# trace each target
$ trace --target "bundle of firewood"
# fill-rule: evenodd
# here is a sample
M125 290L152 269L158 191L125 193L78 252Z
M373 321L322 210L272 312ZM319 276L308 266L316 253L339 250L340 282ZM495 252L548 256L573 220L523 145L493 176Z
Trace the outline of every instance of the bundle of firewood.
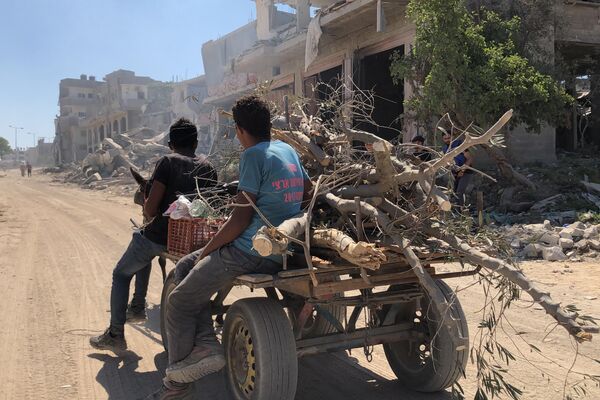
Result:
M395 145L370 133L347 128L342 124L328 125L316 120L303 118L296 129L274 130L273 137L286 142L296 149L314 182L314 196L304 212L278 226L273 226L268 222L254 237L253 246L263 256L275 254L288 255L292 243L302 247L309 268L318 268L328 264L314 261L328 252L363 270L376 270L390 261L390 257L401 257L411 267L425 290L436 296L435 283L424 264L423 253L443 250L447 256L492 272L508 280L530 295L545 311L578 340L590 340L592 329L581 321L576 313L568 312L525 276L509 259L494 252L494 246L486 246L474 240L469 229L454 229L467 217L453 209L450 192L436 183L440 175L447 174L454 165L454 158L469 148L479 145L494 145L496 137L511 118L512 110L501 117L496 124L484 132L480 129L466 129L460 132L462 143L443 155L430 149L433 156L431 161L423 162L401 150L412 145ZM443 297L434 298L436 306L446 310L447 304ZM351 145L358 142L365 146L358 150Z

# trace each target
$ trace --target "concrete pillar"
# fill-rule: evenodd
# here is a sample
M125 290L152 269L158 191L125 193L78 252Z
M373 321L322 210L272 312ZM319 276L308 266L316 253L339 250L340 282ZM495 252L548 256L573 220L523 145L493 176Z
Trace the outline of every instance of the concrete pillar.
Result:
M311 17L310 16L310 0L296 0L296 19L297 31L299 32L303 31L307 29L309 25Z
M257 16L257 36L259 41L272 39L275 35L271 30L273 23L273 16L275 8L273 0L256 0Z

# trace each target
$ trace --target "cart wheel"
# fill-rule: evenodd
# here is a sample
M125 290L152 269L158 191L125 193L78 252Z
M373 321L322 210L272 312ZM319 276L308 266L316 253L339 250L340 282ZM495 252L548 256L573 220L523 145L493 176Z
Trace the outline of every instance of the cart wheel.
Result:
M161 297L160 320L161 335L162 339L163 346L167 352L168 351L166 329L166 304L169 294L175 289L176 285L174 281L175 277L174 274L175 270L171 270L168 274L164 282Z
M297 339L313 338L337 332L336 326L329 321L317 308L313 308L299 334L296 324L298 318L303 309L303 303L289 307L288 313L294 330L294 334ZM337 305L319 305L319 307L327 312L343 325L346 318L346 307Z
M429 296L424 296L421 302L422 315L419 316L416 303L402 303L391 307L397 307L397 314L395 319L396 323L414 320L419 320L423 322L415 322L415 330L425 334L425 339L413 339L392 343L384 344L384 351L389 364L401 384L413 390L423 392L434 392L441 391L449 387L461 377L464 373L468 357L469 348L468 329L466 318L461 306L450 287L442 281L437 280L437 286L451 305L446 320L450 326L441 323L437 309L430 306ZM454 346L450 338L450 329L459 334L459 346Z
M282 307L274 300L267 298L249 298L237 301L231 307L226 315L223 333L223 339L226 355L227 364L226 373L229 389L235 400L279 400L294 399L297 384L298 370L295 341L289 321Z

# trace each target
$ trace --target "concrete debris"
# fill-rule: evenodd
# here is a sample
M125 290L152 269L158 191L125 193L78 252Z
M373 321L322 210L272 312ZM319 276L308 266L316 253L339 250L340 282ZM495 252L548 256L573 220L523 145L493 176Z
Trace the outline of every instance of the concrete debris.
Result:
M590 227L585 229L583 234L583 238L586 239L591 239L597 237L599 233L598 228L597 226L592 226Z
M571 232L566 229L563 229L559 234L560 238L562 239L566 239L573 240L573 236L572 232Z
M149 174L160 157L170 153L170 149L163 144L165 140L165 132L159 132L146 128L141 128L125 134L115 134L110 138L105 138L102 142L101 148L95 152L87 155L79 166L74 163L46 170L47 173L67 173L61 181L69 183L74 183L90 189L99 190L111 189L120 186L120 194L127 194L135 190L137 186L129 172L130 168ZM98 184L101 180L102 184Z
M537 258L539 255L538 247L534 244L528 244L523 250L522 252L522 256L526 258Z
M562 260L581 261L583 257L596 257L600 251L600 225L583 223L579 221L563 227L555 226L545 220L543 224L531 224L504 226L498 228L506 241L519 257L529 259L537 259L541 258L547 261L558 261Z
M594 250L599 251L600 251L600 241L598 240L590 240L589 243L589 247Z
M560 237L558 234L553 233L549 232L545 232L540 238L539 241L552 246L558 245Z
M574 242L572 239L562 238L560 239L559 240L559 245L563 250L570 249L574 247Z
M547 261L562 261L567 259L567 257L563 252L561 248L557 246L553 246L551 247L543 248L542 251L542 258Z
M94 173L83 182L84 186L85 185L89 184L93 182L101 181L102 179L101 175L98 173Z

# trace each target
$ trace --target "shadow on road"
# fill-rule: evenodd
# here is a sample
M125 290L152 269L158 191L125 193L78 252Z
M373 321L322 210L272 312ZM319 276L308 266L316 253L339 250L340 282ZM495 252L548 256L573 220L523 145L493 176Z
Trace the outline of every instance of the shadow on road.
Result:
M167 363L166 354L162 353L156 356L154 361L157 367L157 371L147 372L138 372L139 362L142 358L132 351L128 351L119 356L113 356L108 354L98 353L89 354L88 357L101 361L103 364L96 377L97 382L103 386L110 400L119 400L144 398L148 394L153 393L148 388L159 388Z
M331 400L344 399L396 400L400 398L404 400L451 400L451 393L422 394L405 390L394 380L389 380L359 366L353 358L344 353L324 354L306 357L299 361L299 373L296 400L309 400L320 398ZM119 357L96 353L88 356L104 363L97 376L97 380L105 389L110 400L142 399L160 388L167 362L166 352L163 352L155 356L154 360L157 370L152 372L137 372L140 357L132 351ZM233 400L227 389L224 371L208 376L195 383L195 399Z

